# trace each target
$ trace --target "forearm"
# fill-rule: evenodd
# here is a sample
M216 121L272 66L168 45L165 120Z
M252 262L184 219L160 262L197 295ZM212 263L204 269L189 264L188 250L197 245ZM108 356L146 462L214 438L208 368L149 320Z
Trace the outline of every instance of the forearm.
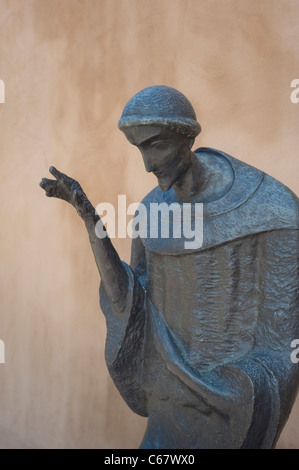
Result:
M86 208L85 216L82 217L89 235L89 238L95 260L97 266L104 286L107 294L111 302L118 304L120 308L125 303L128 289L128 278L127 273L107 233L106 238L99 238L96 234L95 228L97 224L103 224L100 218L96 213L94 208L88 201ZM105 231L104 226L103 229Z

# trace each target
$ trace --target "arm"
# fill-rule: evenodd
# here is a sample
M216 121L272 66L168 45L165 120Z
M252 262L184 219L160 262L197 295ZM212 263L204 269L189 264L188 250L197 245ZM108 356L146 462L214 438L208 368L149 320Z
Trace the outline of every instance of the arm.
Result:
M54 197L62 199L73 205L84 222L89 235L90 242L98 269L104 286L110 301L117 305L117 309L121 310L126 301L128 286L128 275L121 261L108 236L102 239L97 237L94 226L98 223L102 223L100 218L96 213L94 208L83 191L79 183L66 175L60 172L55 167L50 167L50 172L56 179L54 180L43 178L40 185L45 191L48 197Z

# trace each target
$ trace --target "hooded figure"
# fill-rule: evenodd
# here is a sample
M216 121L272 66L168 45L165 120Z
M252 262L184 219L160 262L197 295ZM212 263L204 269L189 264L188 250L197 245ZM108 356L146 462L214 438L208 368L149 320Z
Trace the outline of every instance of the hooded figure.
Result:
M129 280L127 298L121 307L110 300L103 283L100 289L100 301L107 323L106 360L110 374L123 398L133 411L148 418L148 426L140 448L182 449L193 448L273 448L288 417L297 393L299 378L299 366L291 362L291 342L299 336L299 272L298 265L299 243L299 199L285 186L270 176L220 151L208 148L191 151L195 136L201 131L193 107L184 95L170 87L154 86L141 91L127 103L118 125L131 143L140 149L147 171L155 172L159 185L141 201L149 215L153 204L182 207L187 202L190 206L190 223L197 231L195 205L200 204L203 209L201 244L188 249L189 236L175 236L173 219L169 218L169 237L151 236L152 219L148 216L146 231L133 239L131 265L123 264ZM161 223L161 211L154 223Z

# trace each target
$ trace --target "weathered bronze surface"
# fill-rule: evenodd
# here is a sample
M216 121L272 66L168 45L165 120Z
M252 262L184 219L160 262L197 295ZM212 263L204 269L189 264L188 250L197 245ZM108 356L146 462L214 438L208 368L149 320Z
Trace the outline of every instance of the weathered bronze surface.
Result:
M146 232L133 239L130 266L120 260L109 238L98 238L94 225L102 223L78 182L51 167L50 171L56 180L43 178L41 185L48 196L61 198L72 204L85 223L101 278L100 301L107 323L106 360L111 377L128 406L135 412L148 418L148 426L140 448L184 449L201 448L273 448L287 420L297 393L299 378L299 366L291 361L291 342L299 336L299 200L288 188L270 176L220 151L209 148L190 149L201 129L191 104L181 93L170 87L154 86L137 93L125 106L119 125L129 142L140 149L146 169L157 176L158 186L141 201L149 214L153 203L180 208L189 203L189 224L196 229L196 205L203 204L203 242L194 247L185 243L190 241L183 232L179 238L175 233L175 221L169 217L169 237L164 237L160 229L155 237L151 236L152 218L147 219ZM155 223L163 223L160 211Z

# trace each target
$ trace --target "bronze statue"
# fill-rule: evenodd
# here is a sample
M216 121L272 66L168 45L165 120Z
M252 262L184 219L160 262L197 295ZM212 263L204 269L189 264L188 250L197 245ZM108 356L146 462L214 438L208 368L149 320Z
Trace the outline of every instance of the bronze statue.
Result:
M119 125L130 143L138 147L141 152L146 170L155 173L159 184L141 203L149 212L152 204L175 204L179 207L187 203L191 206L190 222L195 227L196 215L192 208L201 203L203 209L202 242L200 246L186 248L186 236L175 236L173 220L169 219L169 237L150 236L150 222L147 227L148 233L133 238L130 266L120 260L109 238L99 238L94 229L101 221L78 182L51 167L50 171L56 180L43 178L41 185L48 196L61 198L72 204L85 222L96 262L101 276L100 301L107 323L106 362L111 376L121 395L133 411L148 418L148 426L140 448L182 449L207 448L273 448L288 417L296 396L299 382L299 367L290 360L291 342L299 336L299 200L288 188L270 176L220 151L209 148L191 149L200 129L193 107L184 95L171 87L153 86L140 91L125 106Z

